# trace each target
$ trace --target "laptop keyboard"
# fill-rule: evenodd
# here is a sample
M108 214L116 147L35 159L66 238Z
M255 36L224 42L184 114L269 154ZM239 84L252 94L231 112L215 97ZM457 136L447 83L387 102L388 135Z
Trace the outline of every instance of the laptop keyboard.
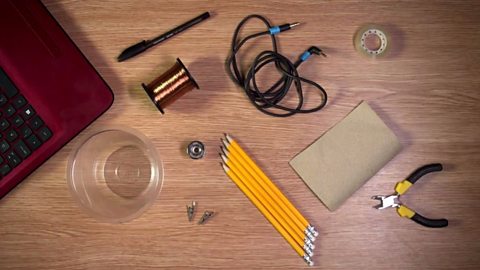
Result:
M0 178L8 174L24 160L26 159L45 142L52 137L52 132L46 125L42 119L31 105L12 82L4 71L0 67Z

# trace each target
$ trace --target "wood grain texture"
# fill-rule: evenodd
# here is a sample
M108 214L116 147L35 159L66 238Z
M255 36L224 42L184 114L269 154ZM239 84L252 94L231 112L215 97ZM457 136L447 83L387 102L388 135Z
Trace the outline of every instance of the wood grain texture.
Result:
M279 1L101 1L45 0L44 3L114 90L115 102L111 109L82 134L105 125L118 124L134 127L149 136L162 156L165 168L165 180L162 192L154 205L138 219L120 225L100 223L89 217L75 203L67 190L65 170L67 159L78 139L72 141L0 202L0 269L297 269L308 268L259 212L224 174L218 164L217 148L223 131L233 134L284 192L320 231L315 257L316 269L480 269L480 144L480 3L476 1ZM299 21L305 24L280 36L281 51L293 59L312 44L324 48L329 57L308 61L301 69L302 74L322 84L329 93L330 102L322 112L283 119L272 118L256 111L239 88L235 86L225 73L223 64L229 49L233 29L242 18L251 13L263 14L276 23ZM399 137L404 147L403 151L361 188L337 211L329 212L288 166L289 160L346 115L360 100L366 100ZM408 205L427 216L449 218L450 226L444 229L427 229L397 215L394 210L375 211L371 195L392 193L394 184L419 166L431 162L442 162L446 169L419 182L404 198ZM148 82L171 65L176 57L180 57L200 84L202 90L194 90L168 108L162 117L139 87L141 82ZM372 61L358 54L353 48L352 39L357 28L371 22L386 26L392 31L392 57ZM211 19L127 62L117 63L115 59L122 49L142 39L152 37L207 10L215 13ZM200 210L209 208L220 214L203 227L188 223L184 205L194 199L198 201ZM194 162L185 156L183 146L194 138L203 141L208 149L206 158Z

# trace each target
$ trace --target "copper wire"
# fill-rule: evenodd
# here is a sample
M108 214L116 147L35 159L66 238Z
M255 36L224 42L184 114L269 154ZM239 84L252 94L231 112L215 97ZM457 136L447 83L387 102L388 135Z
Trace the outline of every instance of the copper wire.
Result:
M171 68L147 85L142 84L142 86L161 113L164 114L164 109L185 94L195 88L199 88L199 86L183 64L177 57L177 61Z

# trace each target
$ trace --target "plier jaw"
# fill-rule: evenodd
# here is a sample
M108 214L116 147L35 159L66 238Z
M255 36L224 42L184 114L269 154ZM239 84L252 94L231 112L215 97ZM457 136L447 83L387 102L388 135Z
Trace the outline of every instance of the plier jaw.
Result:
M395 193L396 194L388 195L390 196L377 195L372 197L372 199L381 201L379 202L381 203L373 207L373 208L381 210L382 209L393 207L399 207L401 204L399 200L399 195Z

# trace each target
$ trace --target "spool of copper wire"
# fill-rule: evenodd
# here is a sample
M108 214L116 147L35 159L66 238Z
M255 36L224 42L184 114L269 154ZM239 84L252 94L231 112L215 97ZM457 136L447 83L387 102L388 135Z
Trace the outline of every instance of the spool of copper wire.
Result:
M153 102L162 114L164 114L164 109L185 94L195 88L199 89L198 85L179 58L178 57L176 63L171 68L147 85L142 82L142 86Z

